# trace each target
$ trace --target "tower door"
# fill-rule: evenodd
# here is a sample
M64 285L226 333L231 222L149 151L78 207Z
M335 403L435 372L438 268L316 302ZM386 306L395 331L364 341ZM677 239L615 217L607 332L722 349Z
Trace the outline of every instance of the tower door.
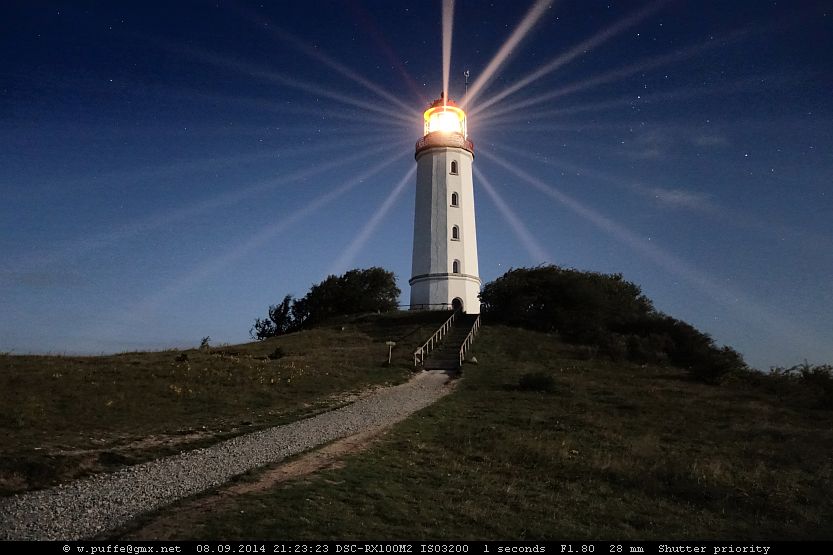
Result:
M463 306L463 300L458 297L453 299L452 303L452 307L455 312L462 312L464 307Z

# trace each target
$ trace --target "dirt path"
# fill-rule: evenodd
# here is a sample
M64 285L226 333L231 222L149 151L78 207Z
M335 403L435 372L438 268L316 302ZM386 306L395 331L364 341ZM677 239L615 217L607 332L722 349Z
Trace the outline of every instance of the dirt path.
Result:
M176 540L181 538L177 533L183 529L193 529L209 515L223 510L241 495L266 491L281 483L301 478L322 470L338 468L343 466L342 459L346 456L366 450L383 437L393 424L382 426L341 439L313 451L306 453L291 461L277 464L261 471L255 480L224 486L199 498L177 504L167 508L161 513L147 518L124 534L119 536L118 540ZM176 511L176 525L171 527L171 511Z
M384 430L449 393L454 385L447 374L440 372L420 372L405 384L380 389L344 407L289 424L238 436L204 449L198 449L126 468L111 474L97 475L53 488L0 499L0 539L66 540L104 536L126 527L139 516L220 487L219 493L194 501L194 509L206 511L219 499L267 488L284 480L307 474L334 464L344 455L364 448ZM326 447L264 472L255 482L223 486L232 478L255 469L264 468L322 445ZM161 535L164 530L154 529L152 520L146 527L150 534L154 530Z

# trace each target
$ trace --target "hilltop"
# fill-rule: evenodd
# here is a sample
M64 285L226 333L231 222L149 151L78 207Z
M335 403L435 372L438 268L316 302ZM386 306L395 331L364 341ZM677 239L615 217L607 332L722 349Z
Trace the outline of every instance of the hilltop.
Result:
M213 499L211 512L185 512L181 506L169 507L122 533L122 537L163 538L273 537L328 538L831 538L833 414L811 404L795 402L744 381L710 385L699 382L687 371L666 365L614 361L584 346L565 343L554 334L486 324L473 349L479 364L465 364L456 392L400 424L367 451L346 457L339 467L262 491ZM4 494L35 488L217 441L222 438L289 421L344 404L364 388L404 381L412 371L412 351L445 315L441 313L396 313L342 318L317 328L245 345L100 357L1 357L3 455ZM386 366L386 340L397 340L392 367ZM268 468L240 478L239 483L257 479Z
M122 538L248 538L280 536L295 539L445 538L452 539L630 538L635 539L816 539L833 537L833 460L833 415L830 411L787 403L766 391L738 383L719 387L696 382L687 372L672 367L612 361L589 355L587 349L563 343L550 334L487 324L474 347L478 364L466 364L457 391L402 423L368 451L348 457L341 467L261 491L212 498L211 512L186 513L178 506L165 509ZM551 391L531 391L520 388L524 375L543 374L552 378ZM259 472L242 479L257 481Z
M295 420L343 405L368 388L404 382L413 370L413 351L448 315L431 312L375 314L333 318L320 327L258 342L198 349L124 353L115 355L86 357L66 356L0 355L0 433L6 440L0 444L0 491L2 495L49 486L60 482L216 442L235 435ZM389 339L397 342L390 367L387 363Z

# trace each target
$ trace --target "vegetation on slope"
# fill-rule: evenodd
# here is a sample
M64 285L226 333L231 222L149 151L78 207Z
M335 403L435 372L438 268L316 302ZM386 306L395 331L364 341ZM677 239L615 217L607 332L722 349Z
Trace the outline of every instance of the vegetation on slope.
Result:
M833 413L782 403L765 391L742 384L719 387L698 383L680 369L588 358L587 349L559 342L554 335L500 326L486 326L474 347L479 365L467 365L456 392L401 424L367 452L348 458L344 468L322 472L306 480L283 484L267 492L245 495L219 505L215 513L196 522L173 507L167 510L170 538L211 538L376 539L380 538L515 539L578 538L613 539L808 539L833 537ZM549 376L553 385L551 394L520 387L526 375Z
M404 381L413 367L412 352L447 316L436 313L395 313L335 319L318 328L250 344L213 348L89 357L0 355L0 463L0 495L38 488L93 472L102 471L213 442L227 436L289 421L342 404L352 393L372 385ZM387 367L388 340L397 341L391 367Z
M556 333L564 341L587 345L616 361L628 360L643 363L668 363L687 370L699 380L715 383L728 373L746 369L741 355L729 347L717 347L711 337L688 324L656 311L651 301L643 295L638 286L623 279L621 275L579 271L549 265L532 268L513 269L484 287L481 297L488 320L529 329Z
M307 294L301 299L295 299L290 295L286 295L281 303L269 307L267 319L257 318L250 332L251 338L261 340L304 329L310 329L334 317L357 314L377 312L389 312L397 310L400 291L396 284L396 279L393 273L377 267L366 269L357 269L351 270L340 276L331 275L320 283L313 285Z

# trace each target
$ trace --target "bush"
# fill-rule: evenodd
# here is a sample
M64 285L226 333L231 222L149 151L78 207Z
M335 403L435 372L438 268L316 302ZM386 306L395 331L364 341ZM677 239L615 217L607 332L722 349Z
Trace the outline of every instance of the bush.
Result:
M716 383L729 372L747 368L741 355L729 347L717 347L711 337L688 324L655 311L652 304L637 285L624 280L620 274L605 274L567 269L549 265L532 268L513 269L485 286L480 296L484 312L491 320L530 329L549 332L555 331L568 342L594 346L615 361L631 360L638 363L671 364L689 371L696 379L709 383Z
M487 284L480 295L484 311L493 320L507 324L548 332L556 331L568 340L598 344L610 330L623 326L652 312L653 308L650 300L645 297L638 286L624 280L620 274L603 274L562 268L552 265L529 268L513 269L494 281Z
M335 316L372 312L387 312L397 309L400 291L396 284L396 275L381 268L376 267L364 270L351 270L341 276L332 275L320 283L312 287L305 297L292 303L292 316L299 327L311 327Z
M260 340L285 334L295 330L297 326L292 314L292 306L294 302L292 295L286 295L281 303L277 305L271 305L268 310L268 319L263 319L257 318L253 326L250 330L250 335L255 339Z
M810 391L816 396L819 406L826 409L833 409L833 366L829 365L811 365L805 361L803 364L797 365L787 369L779 368L773 369L773 372L792 377L800 382L800 384Z
M381 268L376 267L364 270L354 269L341 276L332 275L320 283L312 286L308 293L302 298L296 300L290 295L285 296L281 304L269 306L268 318L264 319L257 318L250 331L252 338L260 340L285 334L304 328L312 327L330 318L337 316L371 312L385 312L397 309L400 291L396 285L395 275Z
M833 365L812 365L806 362L790 367L774 367L767 373L749 369L730 372L720 382L739 387L757 389L778 397L780 401L803 407L813 406L819 408L828 410L833 409Z
M523 374L520 378L518 386L520 390L542 392L550 393L555 391L555 382L552 376L541 372Z
M609 356L613 362L621 362L627 360L628 356L628 343L626 338L620 334L610 333L599 342L599 347L602 352Z

